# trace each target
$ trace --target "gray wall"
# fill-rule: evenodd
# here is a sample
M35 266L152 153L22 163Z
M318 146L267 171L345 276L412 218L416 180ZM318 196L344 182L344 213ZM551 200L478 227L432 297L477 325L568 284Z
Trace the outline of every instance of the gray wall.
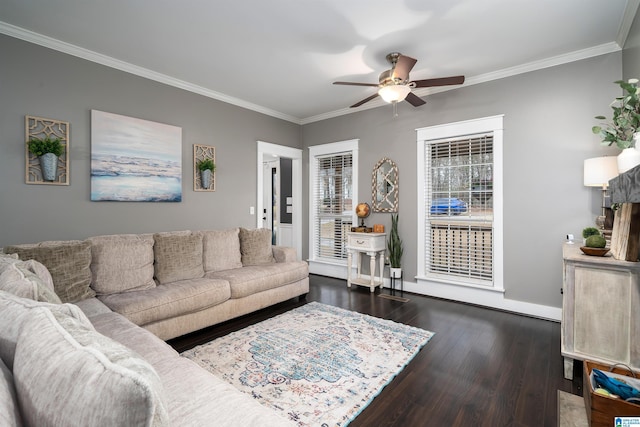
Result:
M594 218L599 212L599 190L584 187L582 181L583 159L617 152L600 147L598 138L591 133L595 115L608 113L609 104L617 94L616 86L610 83L621 77L621 53L614 53L499 80L470 86L429 96L426 105L415 109L405 102L399 105L399 117L393 119L390 105L303 126L304 147L359 137L359 192L361 201L371 202L370 174L375 163L386 155L398 164L400 181L399 228L406 247L403 262L407 279L412 281L417 271L416 249L417 201L416 128L500 114L504 114L504 262L505 298L556 307L561 307L560 289L562 281L561 245L567 232L579 236L583 227L594 224ZM382 223L390 227L390 214L372 214L367 223Z
M505 113L504 215L505 221L505 284L507 298L557 307L561 306L561 243L566 233L578 234L599 213L599 190L582 187L582 163L585 158L614 153L618 150L601 148L597 137L590 133L596 115L609 113L608 105L619 92L611 82L622 78L622 53L615 53L482 84L465 87L429 96L425 106L415 109L406 103L399 105L400 116L393 119L390 105L300 126L148 80L12 38L0 35L0 130L0 245L55 239L74 239L100 234L242 226L253 227L256 219L248 211L256 202L256 140L262 140L293 147L303 147L355 138L360 139L360 199L369 201L371 169L380 158L387 155L398 164L400 183L400 232L407 248L404 262L408 280L416 274L416 180L416 128ZM183 203L138 203L90 202L90 112L91 108L183 127ZM71 122L70 187L24 184L24 115L33 115ZM192 147L194 143L216 146L217 166L216 193L192 192ZM390 225L389 214L372 214L369 222ZM304 151L303 188L308 188L308 150ZM303 230L307 230L308 208L305 195ZM309 238L305 235L304 252L306 258Z
M631 27L624 46L623 53L623 75L625 80L632 78L640 78L640 14L636 14L634 21Z
M249 215L249 206L256 206L256 171L257 139L299 148L301 144L301 130L299 125L274 118L152 81L6 36L0 35L0 94L0 248L4 245L53 239L75 239L100 234L149 232L167 230L236 227L255 227L255 216ZM179 203L90 202L90 109L95 109L183 127L183 201ZM70 186L27 185L24 181L24 115L44 117L70 122ZM192 145L196 143L215 146L217 163L215 193L193 192Z

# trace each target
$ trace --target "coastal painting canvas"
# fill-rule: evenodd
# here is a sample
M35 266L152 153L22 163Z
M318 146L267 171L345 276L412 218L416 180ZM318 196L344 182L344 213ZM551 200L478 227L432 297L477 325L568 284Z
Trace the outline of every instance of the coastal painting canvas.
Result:
M181 202L182 197L182 129L179 127L100 111L91 110L91 201Z

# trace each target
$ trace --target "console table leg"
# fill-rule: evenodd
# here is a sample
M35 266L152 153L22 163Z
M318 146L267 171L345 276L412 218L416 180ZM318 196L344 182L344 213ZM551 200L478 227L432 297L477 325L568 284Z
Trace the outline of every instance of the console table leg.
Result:
M347 261L347 265L348 269L347 274L347 287L350 288L351 286L352 265L352 254L350 250L348 252Z
M573 359L568 357L564 357L564 378L569 380L573 380L573 371L574 361Z
M370 292L374 293L375 289L375 277L376 257L377 253L375 252L369 254L370 258Z
M378 254L379 258L379 283L381 290L382 290L384 283L384 251L382 251Z

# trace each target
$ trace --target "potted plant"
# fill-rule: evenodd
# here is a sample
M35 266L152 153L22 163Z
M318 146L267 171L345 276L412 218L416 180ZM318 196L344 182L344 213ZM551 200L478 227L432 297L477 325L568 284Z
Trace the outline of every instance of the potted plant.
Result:
M582 230L582 237L585 239L593 235L599 235L601 234L599 230L597 228L593 227L587 227Z
M620 174L640 163L640 147L637 146L640 140L640 88L638 88L639 79L630 79L627 81L615 81L623 89L623 96L616 98L611 105L613 112L612 121L604 126L592 126L592 133L602 135L602 144L608 146L615 144L623 151L618 157L618 167ZM599 120L606 120L606 116L596 116L595 118Z
M199 162L197 166L200 172L201 176L201 182L202 188L207 189L211 186L211 178L212 174L215 170L216 166L212 159L204 159Z
M401 262L403 251L403 245L398 232L398 214L392 214L391 218L392 222L392 225L389 238L387 242L387 248L389 253L390 273L391 277L398 278L402 276Z
M51 138L49 135L44 138L31 138L28 143L28 151L39 158L42 174L44 181L55 181L57 173L58 157L63 154L64 148L59 137Z

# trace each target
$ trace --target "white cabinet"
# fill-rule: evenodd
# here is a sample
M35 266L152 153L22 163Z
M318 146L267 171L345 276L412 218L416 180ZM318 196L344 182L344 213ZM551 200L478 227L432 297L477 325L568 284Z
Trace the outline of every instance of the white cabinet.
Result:
M564 377L572 380L574 359L583 360L587 359L606 364L624 363L635 369L640 369L640 263L635 263L615 260L611 256L599 257L584 255L577 245L564 244L563 249L563 310L561 334L561 350L564 357Z
M386 245L386 233L366 233L352 232L348 234L347 248L348 252L348 262L347 285L349 288L353 284L371 287L369 291L374 292L377 286L382 287L383 282L384 257ZM370 270L370 276L367 280L361 276L361 256L365 254L369 256ZM352 266L353 256L355 256L357 261L357 277L352 279ZM379 270L378 268L379 275L377 280L375 276L376 268L376 259L378 259Z

